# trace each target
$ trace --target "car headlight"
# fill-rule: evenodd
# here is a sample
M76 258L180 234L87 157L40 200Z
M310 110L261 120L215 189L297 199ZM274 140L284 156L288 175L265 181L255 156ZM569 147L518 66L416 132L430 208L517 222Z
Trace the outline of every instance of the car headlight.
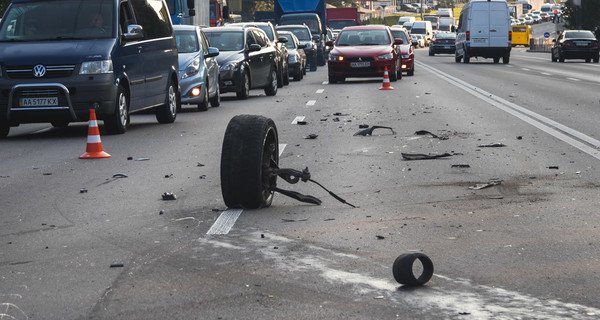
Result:
M194 76L195 75L199 72L200 62L200 61L199 57L197 57L188 65L184 71L184 72L181 77L183 79Z
M344 57L342 56L334 55L330 54L329 57L329 61L343 61L344 59Z
M235 69L237 66L237 62L229 62L219 66L219 70L222 71L230 71L235 70Z
M111 73L113 72L113 68L112 61L110 60L104 60L100 61L91 61L83 62L81 66L81 68L79 74L104 74Z
M410 58L410 55L402 55L401 57L402 59L406 59Z
M393 53L387 53L389 54L379 55L377 58L380 60L389 60L393 58Z

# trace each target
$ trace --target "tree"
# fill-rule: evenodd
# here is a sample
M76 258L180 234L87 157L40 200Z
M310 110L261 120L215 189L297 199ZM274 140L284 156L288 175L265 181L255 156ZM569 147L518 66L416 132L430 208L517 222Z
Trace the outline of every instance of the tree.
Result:
M562 14L560 18L564 19L566 28L575 29L595 30L596 27L600 26L600 1L596 0L581 0L581 7L576 7L572 5L572 1L567 2Z

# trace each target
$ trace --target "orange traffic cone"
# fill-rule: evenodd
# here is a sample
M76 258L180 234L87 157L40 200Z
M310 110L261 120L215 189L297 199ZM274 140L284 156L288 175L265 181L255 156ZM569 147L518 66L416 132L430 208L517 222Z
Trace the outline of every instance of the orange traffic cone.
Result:
M88 132L86 152L78 157L81 159L106 158L112 157L111 155L103 151L98 126L94 109L90 109L90 114Z
M384 76L382 86L378 89L381 90L395 90L393 89L395 88L391 87L389 77L387 66L385 66Z

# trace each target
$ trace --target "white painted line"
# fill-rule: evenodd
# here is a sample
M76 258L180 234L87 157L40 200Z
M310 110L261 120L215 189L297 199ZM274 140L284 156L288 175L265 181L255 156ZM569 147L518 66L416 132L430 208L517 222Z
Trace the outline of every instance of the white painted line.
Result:
M542 75L550 76L553 74L545 72L541 72Z
M304 121L305 117L306 116L296 116L294 120L293 120L291 124L297 124L299 120L300 121Z
M239 217L243 210L241 209L228 209L222 212L210 229L208 230L207 234L211 235L219 235L228 234L231 229Z
M243 209L227 209L221 213L217 219L211 227L206 234L209 235L223 235L228 234L231 229L243 211ZM279 157L282 154L287 145L288 144L279 144Z
M565 79L569 80L574 81L582 81L580 79L568 77Z
M526 71L530 71L530 69L526 68L521 68L521 70Z
M315 92L318 94L320 94L324 92L324 89L319 89Z
M314 106L316 102L316 100L309 100L306 104L306 106Z
M327 81L322 82L323 85L326 85L330 83Z

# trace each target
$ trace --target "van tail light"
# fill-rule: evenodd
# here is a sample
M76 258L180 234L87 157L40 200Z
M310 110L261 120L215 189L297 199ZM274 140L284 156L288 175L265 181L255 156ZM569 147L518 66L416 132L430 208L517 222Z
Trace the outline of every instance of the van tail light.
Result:
M570 41L563 41L562 46L565 47L572 47L572 45Z
M597 40L592 43L592 48L597 49L595 48L599 48L600 45L598 41Z
M466 31L466 41L470 41L470 31Z
M509 41L512 41L512 31L509 31L508 35Z

